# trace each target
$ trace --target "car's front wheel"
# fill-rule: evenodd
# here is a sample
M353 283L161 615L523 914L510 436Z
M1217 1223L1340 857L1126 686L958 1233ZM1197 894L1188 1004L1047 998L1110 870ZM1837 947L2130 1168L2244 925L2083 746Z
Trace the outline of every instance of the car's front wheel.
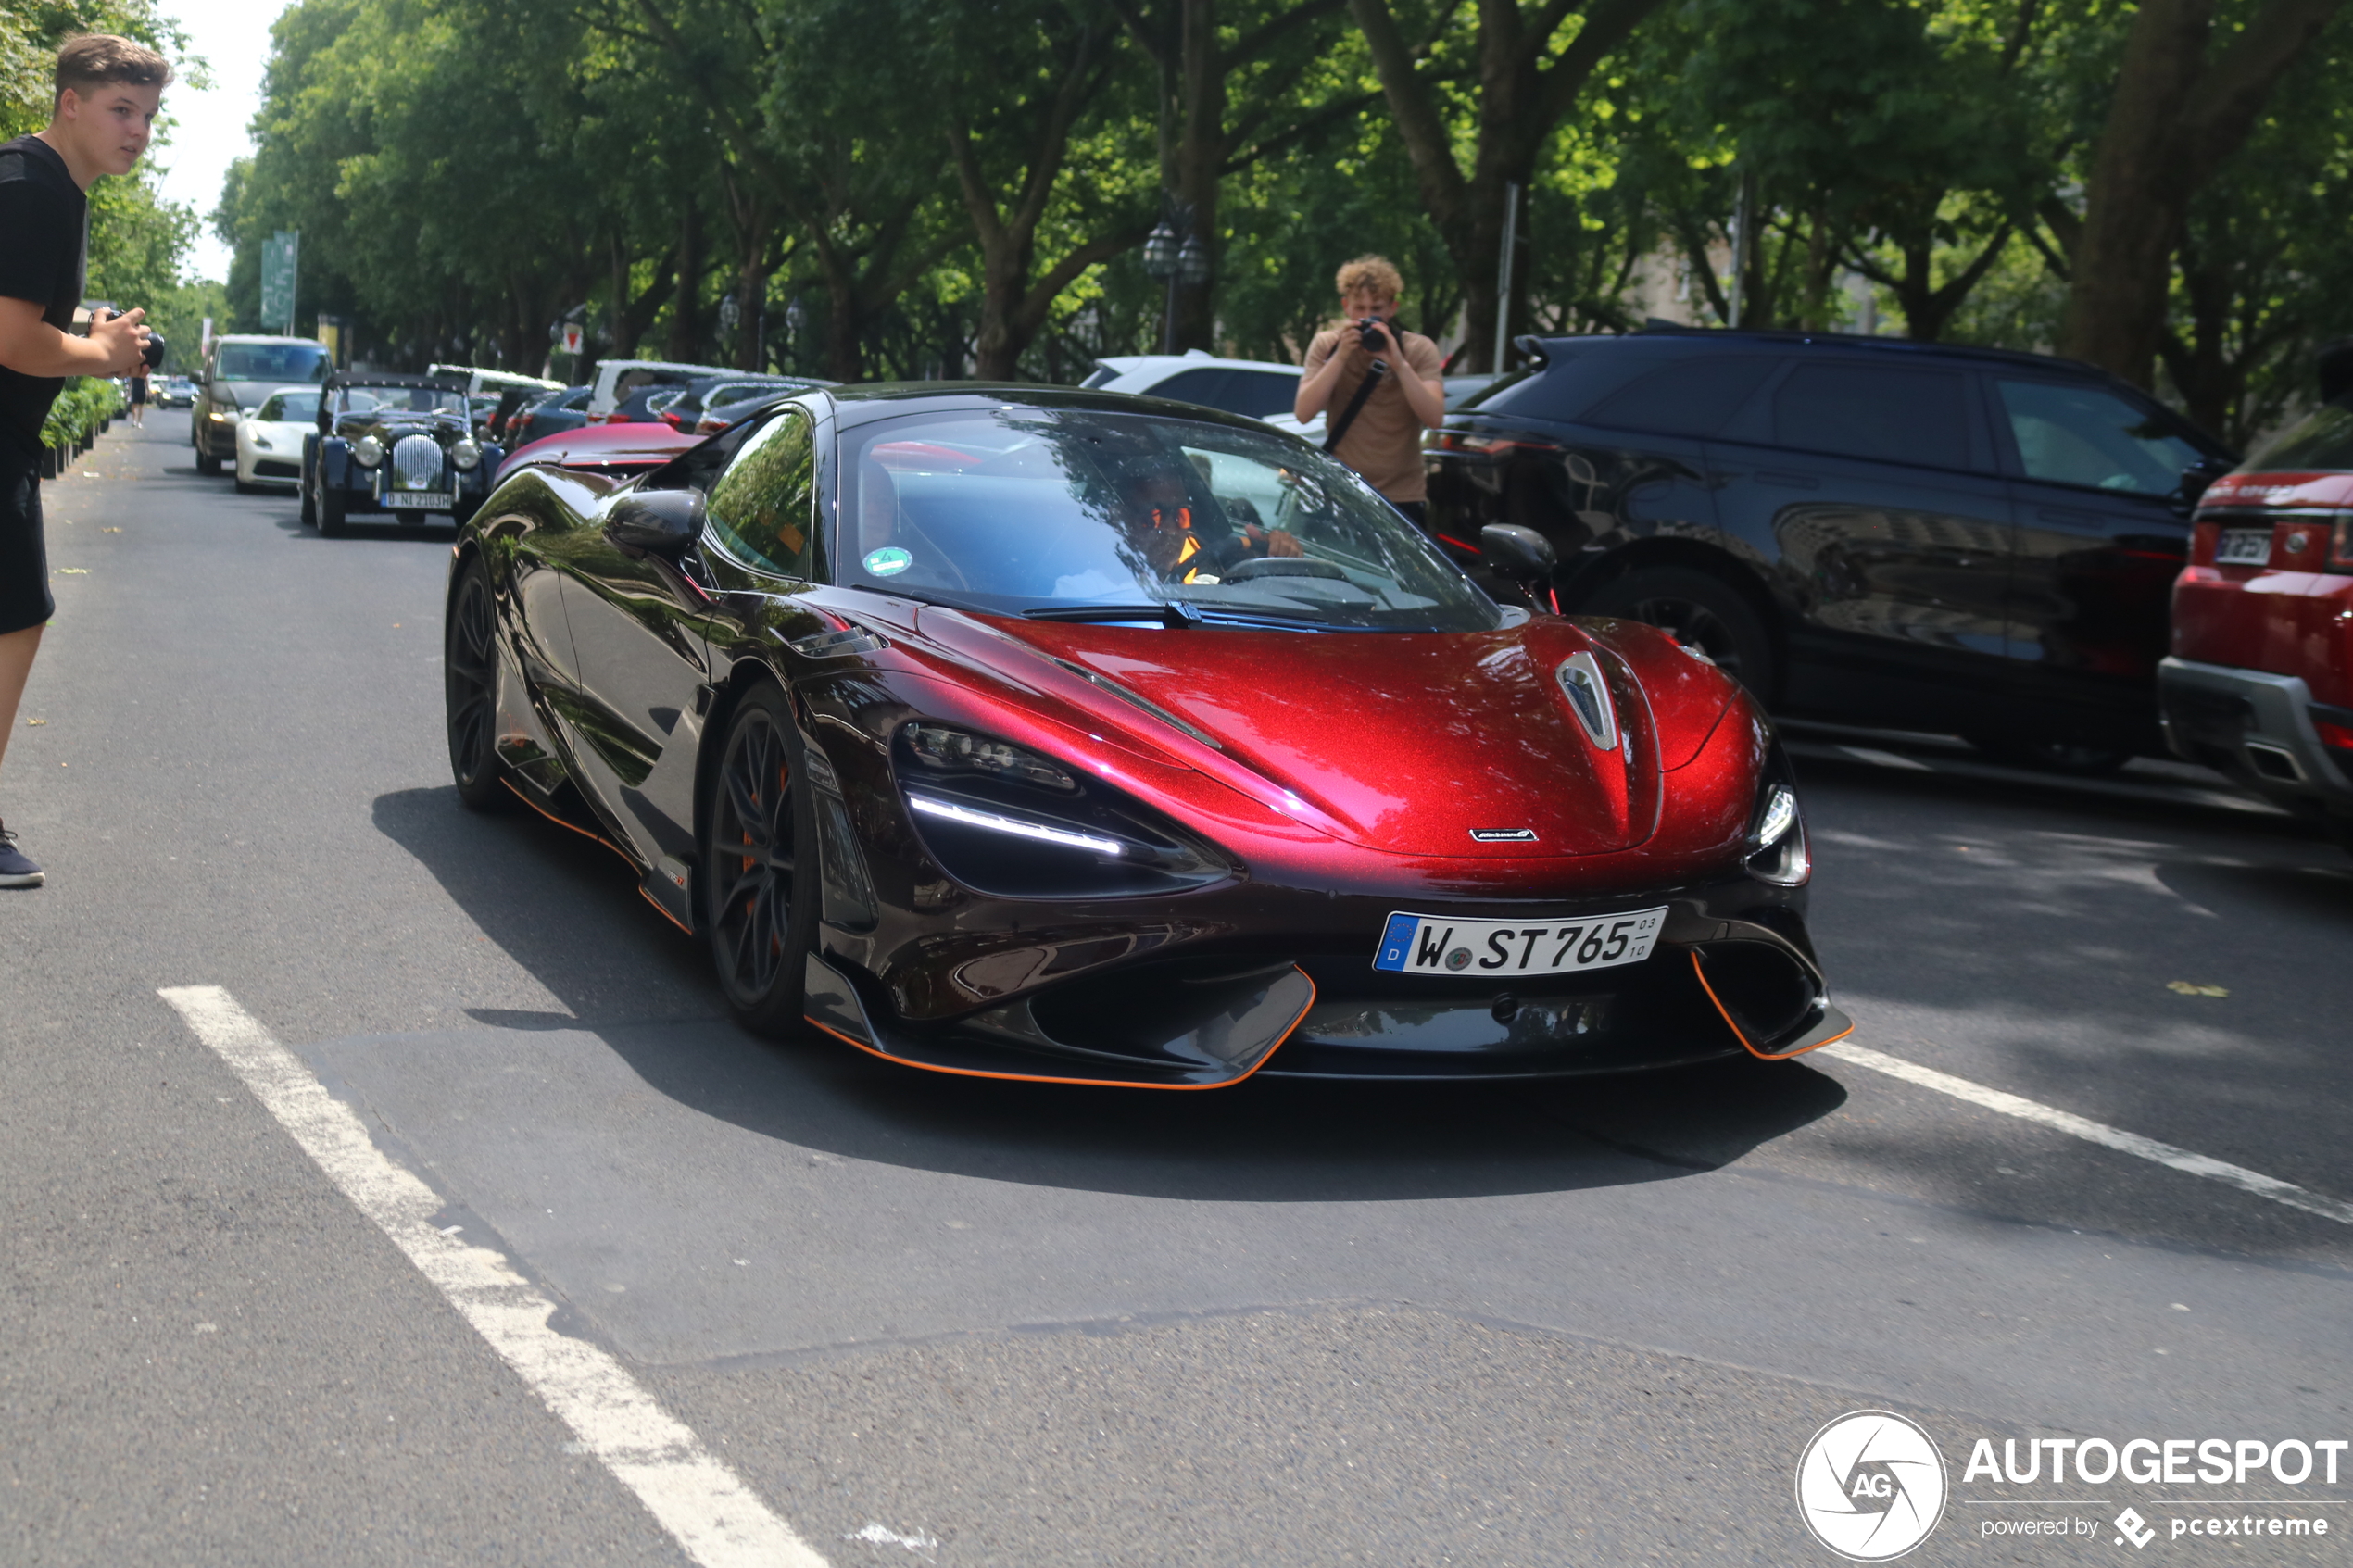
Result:
M333 486L322 486L318 491L316 502L317 522L321 536L339 537L346 532L346 496L340 489Z
M222 471L222 463L219 458L206 449L199 440L196 447L195 463L197 472L205 477L216 477Z
M706 814L703 867L705 918L721 987L734 1017L753 1032L778 1036L799 1028L802 1014L806 956L814 943L817 912L815 811L803 770L802 743L786 694L772 683L763 683L746 694L730 717Z
M1772 700L1778 676L1771 639L1762 618L1737 589L1710 573L1682 566L1639 567L1607 583L1578 607L1578 612L1638 620L1666 631L1684 646L1701 652L1765 703Z
M453 779L461 802L476 811L504 808L510 797L504 787L506 768L496 748L498 659L496 608L487 570L479 555L466 563L451 598L445 638L446 728Z

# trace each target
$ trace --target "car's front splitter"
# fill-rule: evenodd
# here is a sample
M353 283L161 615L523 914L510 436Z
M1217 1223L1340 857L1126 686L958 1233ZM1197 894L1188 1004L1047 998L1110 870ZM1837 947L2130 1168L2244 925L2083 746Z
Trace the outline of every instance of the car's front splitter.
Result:
M1831 1003L1794 910L1769 906L1730 919L1714 907L1740 889L1714 889L1675 897L1652 955L1637 964L1526 978L1408 974L1375 971L1365 944L1270 939L1098 970L949 1021L910 1022L891 1010L887 988L840 954L811 958L808 1017L818 1027L873 1054L914 1067L972 1075L1169 1089L1226 1087L1255 1074L1369 1080L1517 1079L1642 1071L1742 1055L1783 1060L1843 1037L1852 1025Z

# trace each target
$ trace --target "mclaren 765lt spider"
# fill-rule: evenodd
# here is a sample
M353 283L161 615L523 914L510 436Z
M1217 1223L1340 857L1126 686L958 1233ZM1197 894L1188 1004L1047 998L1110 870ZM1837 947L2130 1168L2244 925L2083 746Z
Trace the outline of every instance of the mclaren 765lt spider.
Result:
M618 850L664 916L709 944L730 1010L757 1033L814 1028L879 1058L938 1072L1124 1086L1208 1089L1265 1074L1377 1079L1510 1079L1797 1054L1843 1035L1802 920L1810 859L1793 776L1758 709L1705 657L1635 621L1561 619L1497 604L1353 473L1298 439L1216 411L1104 393L938 385L812 390L636 475L526 461L460 530L448 593L446 659L448 742L459 795L480 809L520 799ZM1499 569L1541 571L1542 539L1501 526L1488 535Z

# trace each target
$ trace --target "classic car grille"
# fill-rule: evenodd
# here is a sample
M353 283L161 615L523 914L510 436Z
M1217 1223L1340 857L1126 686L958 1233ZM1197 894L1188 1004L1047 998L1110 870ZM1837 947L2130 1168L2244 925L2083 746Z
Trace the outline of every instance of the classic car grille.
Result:
M401 438L391 453L396 488L416 491L441 489L444 458L441 447L433 437L421 434L413 434Z

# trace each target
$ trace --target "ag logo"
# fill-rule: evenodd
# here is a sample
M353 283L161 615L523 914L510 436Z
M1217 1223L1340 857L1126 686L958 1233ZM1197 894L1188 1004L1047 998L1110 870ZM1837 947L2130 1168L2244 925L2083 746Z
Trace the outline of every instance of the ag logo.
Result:
M1943 1457L1923 1429L1906 1418L1887 1411L1863 1411L1836 1419L1818 1431L1804 1449L1796 1474L1796 1496L1802 1517L1815 1537L1835 1553L1855 1562L1880 1562L1900 1557L1924 1540L1940 1521L1947 1495L1947 1478Z

